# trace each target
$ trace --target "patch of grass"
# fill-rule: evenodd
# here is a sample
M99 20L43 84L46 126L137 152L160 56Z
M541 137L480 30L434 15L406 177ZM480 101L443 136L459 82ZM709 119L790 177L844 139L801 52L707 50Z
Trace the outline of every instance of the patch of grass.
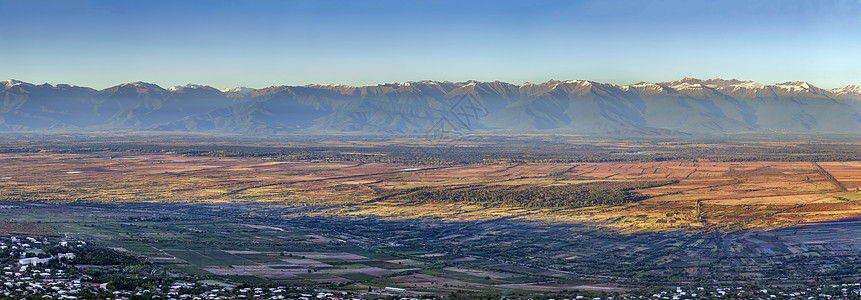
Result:
M347 273L345 274L339 274L339 277L345 278L353 281L362 282L371 281L376 279L377 277L376 276L360 273Z

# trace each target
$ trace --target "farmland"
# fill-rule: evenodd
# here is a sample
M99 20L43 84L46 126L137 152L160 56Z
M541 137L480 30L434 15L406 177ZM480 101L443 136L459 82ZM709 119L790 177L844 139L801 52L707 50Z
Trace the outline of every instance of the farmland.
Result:
M312 140L261 141L254 147L236 146L247 141L193 139L183 143L166 138L148 146L117 141L56 139L39 147L27 140L11 138L0 144L0 227L5 235L59 235L73 237L145 257L148 261L179 272L225 281L338 287L355 291L392 286L407 288L418 294L474 293L585 290L623 293L644 286L697 282L732 283L755 279L764 284L801 284L813 278L835 280L859 276L856 259L861 249L857 233L861 226L861 167L854 142L792 140L780 144L767 140L716 141L646 140L636 143L607 140L566 140L527 149L521 142L505 148L494 146L517 139L463 145L449 157L400 156L400 141L370 139L364 144L340 140L323 146ZM835 150L828 154L818 145L830 143Z
M34 201L54 203L222 203L251 202L286 208L284 216L374 216L388 218L442 218L448 220L473 220L496 217L563 222L601 222L605 226L635 231L671 229L771 229L809 222L838 220L858 216L861 210L858 188L861 165L856 161L840 162L696 162L674 161L646 162L573 162L569 163L515 162L484 164L435 165L345 161L285 160L270 158L187 156L172 154L135 154L111 153L86 154L0 153L1 199L8 201ZM550 198L538 198L516 205L484 205L472 194L492 192L514 195L520 201L527 195L581 186L598 191L603 186L619 186L623 183L653 185L629 191L646 200L592 205L540 204ZM472 201L442 201L442 193L454 198L457 191ZM265 210L252 213L266 216L272 213ZM605 190L600 195L609 195L616 192ZM432 201L417 200L421 197L430 197Z
M856 220L817 223L774 230L697 233L674 231L627 233L591 225L502 219L448 222L435 220L391 220L375 218L291 217L243 217L249 212L268 208L259 204L226 203L210 204L46 204L21 203L6 206L0 213L5 224L21 230L15 235L29 235L26 228L39 228L39 232L81 239L144 257L151 262L176 271L212 279L259 284L275 284L324 286L355 291L392 286L407 288L416 293L443 294L454 292L545 291L582 290L624 292L647 286L661 286L710 280L708 284L727 284L754 279L763 284L804 284L813 278L832 280L856 276L861 224Z

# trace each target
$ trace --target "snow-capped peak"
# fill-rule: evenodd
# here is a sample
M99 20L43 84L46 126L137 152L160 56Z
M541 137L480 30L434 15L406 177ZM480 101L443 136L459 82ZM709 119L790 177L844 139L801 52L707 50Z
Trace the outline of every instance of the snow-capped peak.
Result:
M702 80L695 78L690 77L686 77L678 81L675 82L678 83L684 83L693 84L702 83Z
M661 85L653 83L644 82L641 82L637 83L625 86L626 87L630 88L645 89L651 89L660 90L664 88Z
M13 79L8 79L10 80L3 81L4 84L7 89L15 86L22 85L29 85L28 83Z
M173 86L168 88L169 91L175 91L181 89L194 89L203 88L206 86L196 84L192 84L190 83L182 86L176 85L178 86Z
M861 94L861 86L855 85L849 85L845 87L832 89L831 92L838 94L843 94L852 93Z
M310 85L306 85L306 87L329 87L327 88L336 87L347 87L346 85L340 84L308 84Z
M145 82L141 81L136 81L138 82L134 82L122 84L121 83L120 87L124 87L131 86L136 88L145 89L162 89L161 87L155 84Z
M693 81L683 81L679 83L671 86L670 87L676 90L696 89L700 89L704 88L704 85L700 83L690 83Z
M71 88L78 87L77 85L69 84L49 84L51 87L56 88Z
M740 81L736 79L729 79L729 80L717 78L704 80L690 77L687 77L680 80L669 82L665 82L661 83L676 89L683 88L700 88L704 87L715 88L725 88L729 87L734 89L743 88L759 88L764 87L764 85L751 81Z
M735 88L758 89L764 88L767 87L763 84L752 81L743 81L736 84L730 85L731 86Z
M222 89L219 91L226 93L243 93L252 92L256 90L256 89L245 87L237 87L233 88L228 88Z
M586 86L594 84L591 82L593 81L585 80L567 80L560 83L569 84L574 84Z
M392 82L388 83L369 84L361 86L361 87L365 88L370 87L388 87L393 86L397 87L402 86L410 86L409 82Z
M18 80L12 79L8 79L10 80L0 81L0 84L6 88L4 89L8 89L19 85L24 86L31 87L36 85ZM45 83L37 86L41 87L62 88L70 88L77 87L76 85L68 84L53 84Z
M778 87L791 90L803 90L810 89L811 87L807 82L797 81L793 82L787 82L775 85Z

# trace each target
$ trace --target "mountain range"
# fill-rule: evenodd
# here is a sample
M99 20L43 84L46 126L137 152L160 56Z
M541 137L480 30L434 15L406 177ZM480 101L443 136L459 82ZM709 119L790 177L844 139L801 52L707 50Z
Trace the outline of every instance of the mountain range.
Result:
M516 85L503 82L468 82L428 81L378 84L358 87L334 84L318 84L302 86L272 86L260 89L240 88L218 90L213 87L191 84L166 88L143 82L126 83L101 90L65 84L33 84L14 80L0 81L0 131L47 131L142 130L259 134L338 132L421 133L445 125L454 130L562 131L598 134L682 134L779 132L802 133L861 133L861 87L853 85L827 90L802 82L763 84L750 81L686 78L678 81L654 83L642 82L623 86L584 80L554 81Z

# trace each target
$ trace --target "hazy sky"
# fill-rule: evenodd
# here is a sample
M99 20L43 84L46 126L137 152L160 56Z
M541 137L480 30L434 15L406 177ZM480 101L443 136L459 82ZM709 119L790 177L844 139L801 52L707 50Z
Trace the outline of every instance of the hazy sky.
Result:
M769 83L802 80L827 89L861 82L861 0L843 1L691 1L530 1L254 1L78 1L0 0L0 80L12 78L34 83L67 83L102 88L125 82L146 81L166 87L188 83L206 84L219 88L240 86L301 85L312 83L336 83L359 85L398 81L437 80L499 80L514 83L583 79L620 84L674 80L685 77L708 78L734 78Z

